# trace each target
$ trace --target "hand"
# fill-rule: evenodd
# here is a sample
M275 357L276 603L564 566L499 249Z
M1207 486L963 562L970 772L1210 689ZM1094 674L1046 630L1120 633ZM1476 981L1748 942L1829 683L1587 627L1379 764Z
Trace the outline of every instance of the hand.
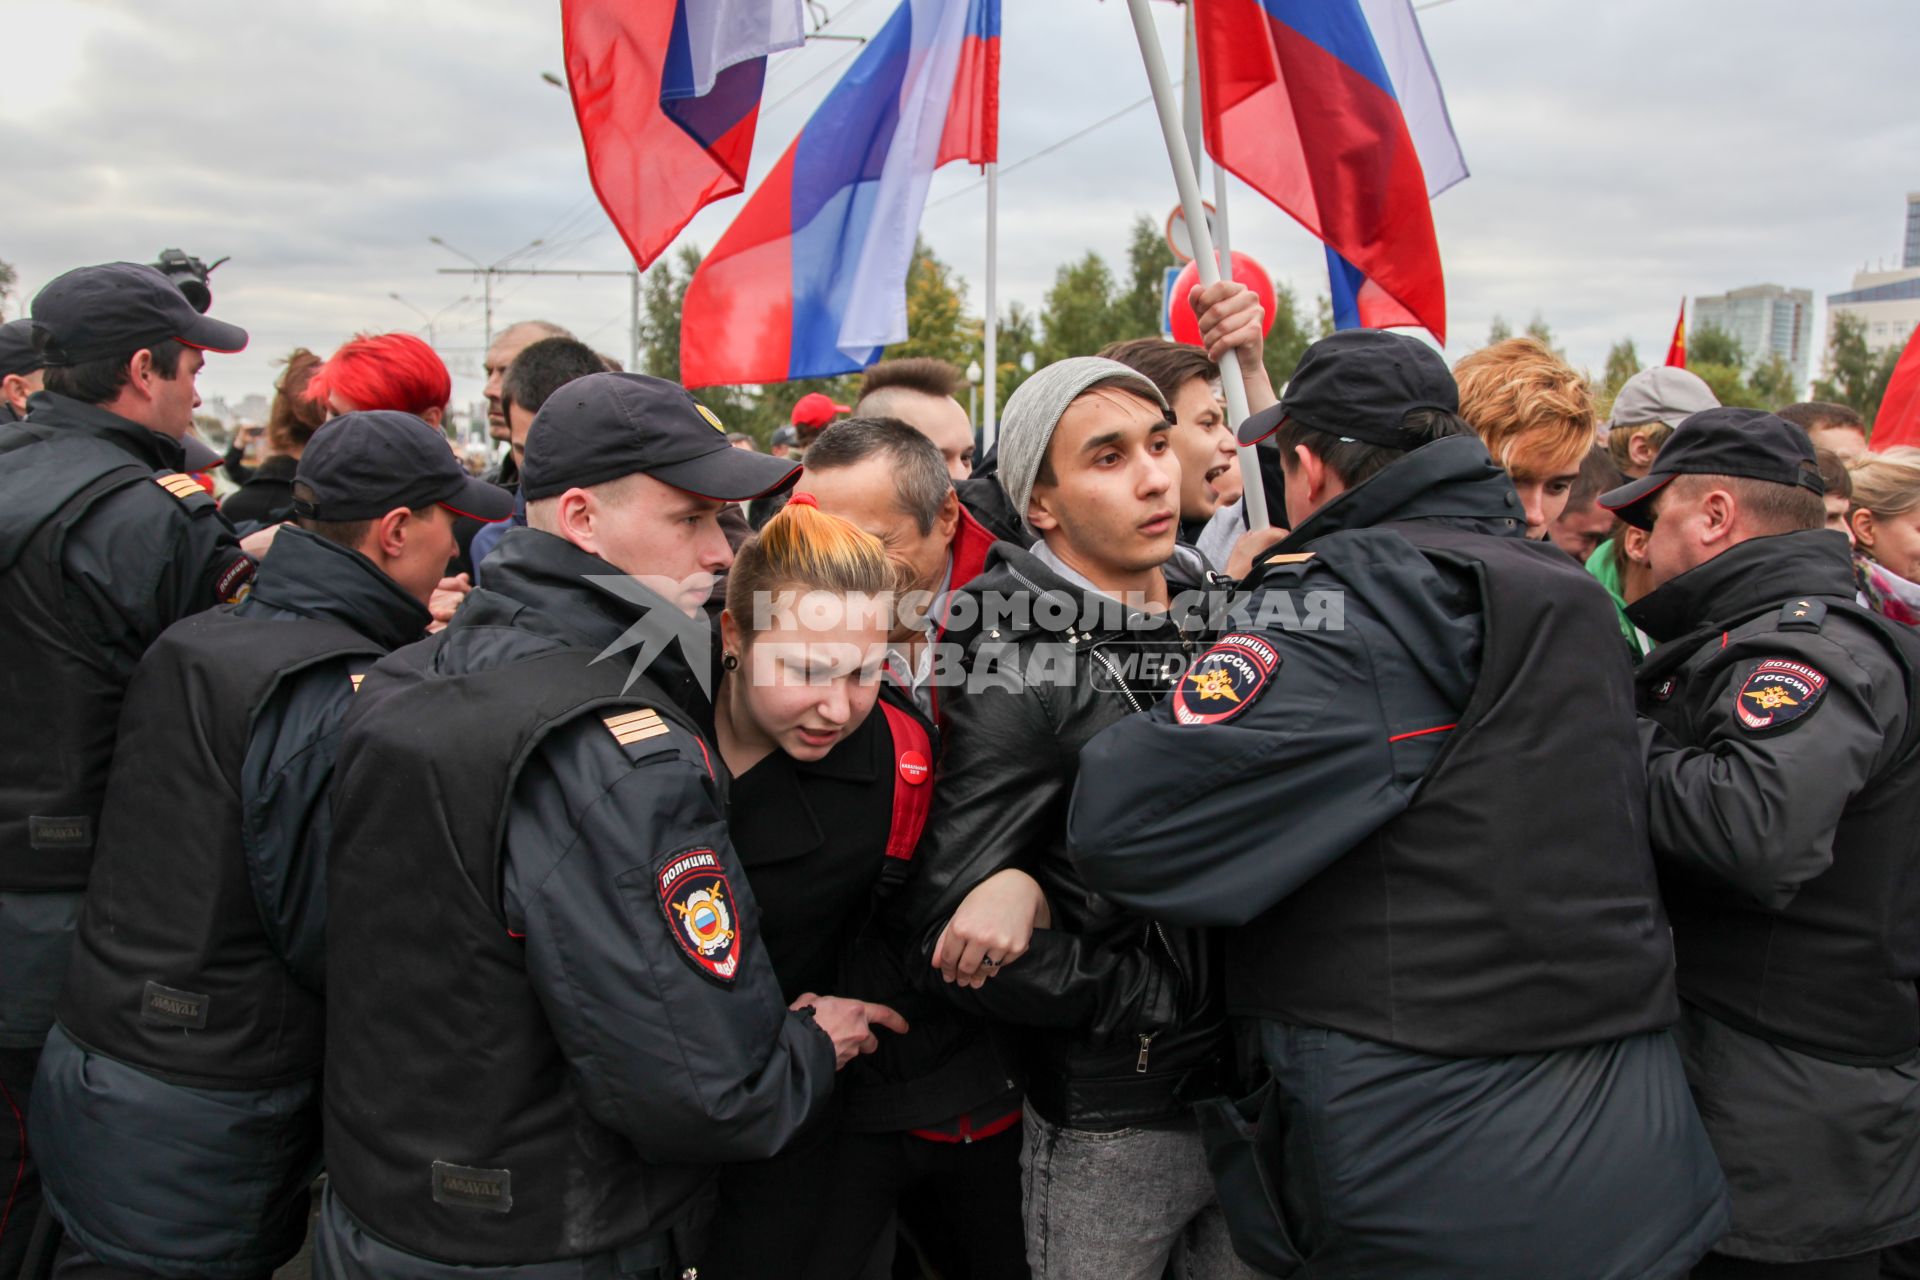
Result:
M429 599L428 606L432 619L426 630L430 633L436 633L445 627L473 587L469 575L463 574L442 578Z
M1289 535L1289 530L1274 525L1267 528L1248 531L1237 540L1230 554L1225 573L1236 582L1244 580L1252 570L1253 562L1258 556Z
M1223 280L1213 286L1194 288L1188 298L1198 318L1202 341L1210 358L1218 364L1231 352L1238 358L1249 400L1248 413L1258 412L1276 402L1264 363L1264 312L1252 290L1234 280Z
M911 1028L898 1012L883 1004L805 993L793 1002L791 1009L813 1009L815 1023L833 1040L837 1071L858 1056L877 1051L878 1041L870 1028L876 1025L903 1034Z
M988 878L971 890L941 932L931 960L946 982L976 989L1027 952L1033 928L1050 926L1050 909L1042 889L1030 875L1011 867Z
M256 561L264 557L282 525L276 523L250 533L240 540L241 550Z

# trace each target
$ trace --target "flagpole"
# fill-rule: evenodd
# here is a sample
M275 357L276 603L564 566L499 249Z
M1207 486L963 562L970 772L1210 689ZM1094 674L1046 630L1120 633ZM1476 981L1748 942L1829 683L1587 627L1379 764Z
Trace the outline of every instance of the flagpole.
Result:
M983 455L993 449L997 440L997 196L997 162L990 162L985 166L986 184L986 253L984 353L985 377L981 449Z
M1208 287L1220 281L1220 271L1193 160L1179 118L1179 106L1172 89L1163 52L1146 0L1127 0L1191 240L1201 284ZM1270 521L1255 448L1239 446L1238 453L1250 531L1269 527ZM1228 419L1237 428L1249 415L1244 379L1237 357L1230 357L1218 364L1228 409Z

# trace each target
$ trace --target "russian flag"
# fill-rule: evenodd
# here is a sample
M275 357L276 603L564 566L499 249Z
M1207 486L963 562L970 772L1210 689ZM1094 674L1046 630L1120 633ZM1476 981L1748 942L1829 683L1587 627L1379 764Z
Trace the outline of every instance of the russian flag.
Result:
M681 374L686 386L776 382L857 371L876 359L882 347L907 337L905 285L932 170L955 158L986 164L997 157L1000 0L904 0L812 117L694 274L683 303Z
M769 53L802 44L804 37L802 0L563 0L562 15L568 81L596 195L642 268L654 262L703 205L744 189Z
M1429 199L1467 173L1409 0L1194 0L1207 147L1214 159L1296 218L1327 245L1337 324L1341 326L1419 324L1445 343L1444 283ZM1431 185L1423 162L1435 165Z

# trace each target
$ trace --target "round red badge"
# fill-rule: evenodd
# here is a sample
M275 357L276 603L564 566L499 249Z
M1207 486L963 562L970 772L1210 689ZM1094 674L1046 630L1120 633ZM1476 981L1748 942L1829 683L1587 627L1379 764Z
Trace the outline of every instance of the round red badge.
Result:
M908 751L899 756L898 765L900 776L908 783L914 785L924 784L930 776L930 767L925 757L916 751Z

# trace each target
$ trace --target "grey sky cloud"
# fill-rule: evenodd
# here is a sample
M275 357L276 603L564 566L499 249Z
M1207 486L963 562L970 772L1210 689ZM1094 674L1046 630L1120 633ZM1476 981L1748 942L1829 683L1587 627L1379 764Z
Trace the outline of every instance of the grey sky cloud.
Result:
M335 0L320 8L213 0L144 5L105 0L10 0L0 15L10 86L0 98L0 146L11 180L0 224L0 257L15 262L28 292L70 265L120 258L147 259L166 245L235 259L215 275L216 313L253 331L250 351L210 363L202 392L235 398L267 387L275 362L296 344L326 352L357 330L417 329L422 323L392 292L433 313L479 286L435 269L464 265L429 235L490 262L540 237L530 265L620 270L625 252L593 199L568 98L538 76L562 68L558 6L548 0ZM1540 311L1576 362L1598 368L1613 340L1631 336L1649 361L1663 350L1680 298L1769 280L1823 294L1845 288L1855 268L1896 255L1906 190L1920 188L1920 125L1910 64L1920 41L1920 6L1909 0L1585 0L1452 0L1421 15L1473 176L1435 203L1449 296L1450 357L1481 343L1495 312L1517 325ZM1164 217L1175 197L1151 111L1142 108L1002 180L1000 299L1037 307L1056 267L1094 248L1119 265L1132 216ZM1004 0L1002 161L1019 161L1143 95L1146 86L1123 6L1113 0ZM628 299L620 280L496 280L496 325L535 315L558 320L601 349L625 358ZM1327 287L1319 243L1237 182L1230 201L1235 248L1258 257L1308 305ZM765 173L847 64L794 93L849 47L824 41L774 59L754 172ZM955 164L937 175L922 230L983 300L984 204L972 168ZM436 329L463 402L478 395L481 308L455 306ZM835 32L868 35L887 18L894 0L826 0ZM734 198L702 213L683 240L710 247L743 202ZM1181 11L1156 5L1171 50Z

